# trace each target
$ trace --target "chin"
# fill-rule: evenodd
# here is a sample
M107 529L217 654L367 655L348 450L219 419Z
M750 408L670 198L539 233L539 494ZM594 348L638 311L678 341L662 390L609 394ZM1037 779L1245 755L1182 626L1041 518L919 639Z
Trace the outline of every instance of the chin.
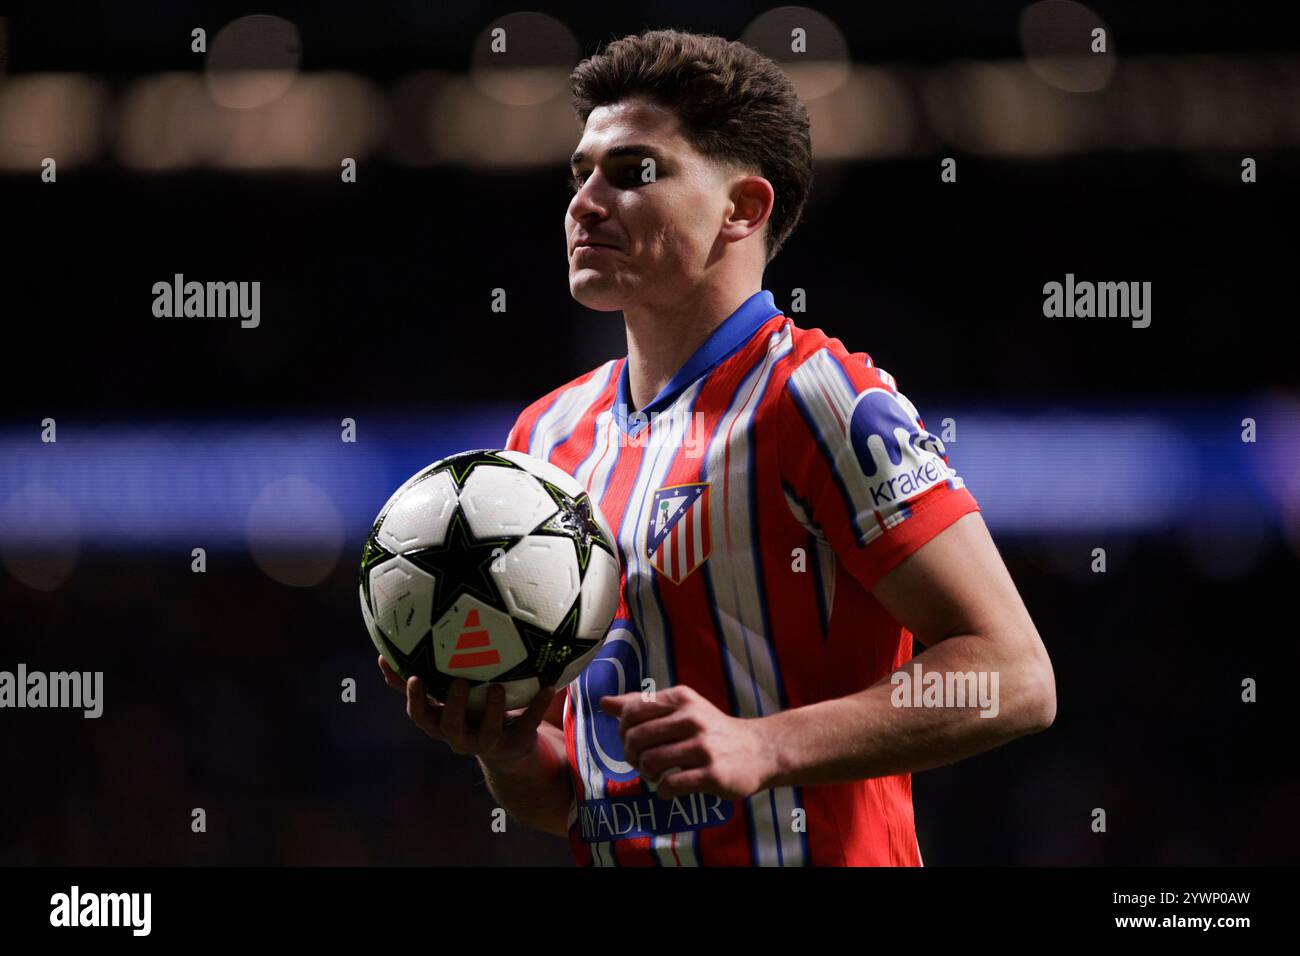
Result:
M570 276L570 289L572 297L583 306L594 311L615 311L623 309L627 299L627 293L617 282L590 269L583 269Z

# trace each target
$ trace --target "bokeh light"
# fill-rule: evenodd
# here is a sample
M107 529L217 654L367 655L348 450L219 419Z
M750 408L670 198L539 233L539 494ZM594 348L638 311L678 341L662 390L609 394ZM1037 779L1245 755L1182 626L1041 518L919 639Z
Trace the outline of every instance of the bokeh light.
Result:
M38 171L44 158L53 158L59 168L71 167L92 160L99 151L107 93L103 83L89 76L69 73L41 73L6 78L0 85L0 168Z
M739 40L775 61L785 70L801 99L807 103L832 93L848 80L850 73L850 60L847 40L842 30L826 15L810 8L799 6L782 6L766 12L751 21Z
M0 559L10 574L30 588L48 592L57 590L67 582L77 565L80 549L80 523L76 510L65 497L42 483L32 482L14 491L0 506Z
M554 17L539 12L516 12L494 21L478 36L473 48L470 79L483 95L499 103L512 106L534 106L568 91L568 75L577 63L579 46L573 31Z
M270 103L286 93L296 77L301 57L301 42L297 28L289 21L277 16L253 15L241 17L228 23L210 40L204 76L213 101L223 107L234 109L251 109Z
M1103 89L1110 81L1116 69L1115 38L1111 29L1092 9L1073 0L1041 0L1022 10L1020 29L1022 46L1030 68L1042 81L1057 89L1070 92L1091 92ZM1094 30L1103 30L1105 35L1105 52L1093 52Z
M302 477L292 476L268 483L258 494L249 508L246 527L249 551L260 568L276 582L295 587L313 587L326 579L339 559L343 539L342 520L335 502L316 484ZM303 541L304 529L310 529L310 541Z
M254 169L276 167L337 169L342 156L361 158L376 147L387 132L388 102L371 82L353 74L325 72L303 75L285 94L259 107L228 111L212 103L199 80L189 73L170 73L144 78L128 89L121 104L115 149L123 165L156 171L194 166Z
M431 147L436 161L501 167L556 164L559 171L579 138L580 129L570 104L562 98L556 97L528 108L510 105L485 95L477 85L463 77L452 77L437 90L428 114Z

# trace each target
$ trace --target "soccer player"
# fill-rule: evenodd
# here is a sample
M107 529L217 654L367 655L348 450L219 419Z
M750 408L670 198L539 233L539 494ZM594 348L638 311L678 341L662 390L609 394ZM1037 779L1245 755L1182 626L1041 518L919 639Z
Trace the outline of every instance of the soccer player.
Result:
M921 865L911 802L911 772L947 764L1051 725L1055 710L1054 676L1045 649L967 488L892 376L820 331L797 328L762 287L763 271L798 223L812 179L809 120L787 77L774 63L740 43L672 31L654 31L614 42L572 74L574 101L584 128L571 162L574 192L565 218L571 294L589 309L623 313L628 352L552 391L520 414L507 446L554 463L581 481L614 528L624 572L618 612L600 655L565 689L545 688L527 709L506 715L498 686L480 718L466 712L463 679L440 704L412 677L406 686L380 661L389 684L406 692L408 714L430 736L479 759L494 798L522 823L568 838L577 863L594 865ZM913 636L925 649L913 659Z

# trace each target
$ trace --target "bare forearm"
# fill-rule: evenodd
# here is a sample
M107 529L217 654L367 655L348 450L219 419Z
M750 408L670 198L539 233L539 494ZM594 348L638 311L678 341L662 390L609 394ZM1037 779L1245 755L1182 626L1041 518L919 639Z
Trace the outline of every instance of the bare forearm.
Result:
M893 701L895 687L888 678L857 694L789 710L762 719L777 767L767 786L831 784L939 767L993 748L1050 724L1055 707L1049 666L1031 658L1000 660L989 655L989 643L977 635L956 635L931 646L899 670L912 675L918 662L924 673L972 672L997 673L997 716L983 717L979 706L896 706Z
M569 811L575 797L568 771L563 732L552 724L544 723L538 729L538 744L532 753L512 761L504 762L479 760L489 791L510 816L527 826L560 836L567 834Z

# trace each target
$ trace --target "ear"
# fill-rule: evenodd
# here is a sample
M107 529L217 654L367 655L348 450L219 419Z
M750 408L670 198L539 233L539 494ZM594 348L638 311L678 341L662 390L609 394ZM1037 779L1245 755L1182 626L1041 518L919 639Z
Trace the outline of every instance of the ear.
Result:
M732 182L730 195L731 201L719 235L726 241L733 242L742 240L762 229L770 217L775 202L775 193L769 181L759 175L746 175Z

